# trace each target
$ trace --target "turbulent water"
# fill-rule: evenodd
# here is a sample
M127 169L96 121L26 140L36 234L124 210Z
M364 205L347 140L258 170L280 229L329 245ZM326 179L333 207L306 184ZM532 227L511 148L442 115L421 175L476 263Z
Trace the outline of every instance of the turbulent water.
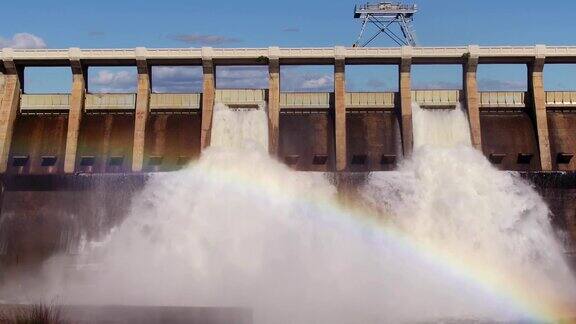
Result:
M374 173L360 190L360 207L344 208L338 203L335 187L320 173L296 173L267 156L267 121L264 107L249 111L231 111L221 104L215 107L212 146L198 162L179 172L154 176L135 200L126 221L101 242L89 242L72 267L57 256L45 265L44 275L27 284L27 296L60 296L65 301L79 303L204 306L241 306L253 308L256 323L373 323L451 319L513 320L522 319L542 319L531 303L522 299L530 292L545 299L568 303L576 301L576 285L549 224L547 207L533 189L513 174L496 171L480 153L471 148L466 116L462 111L426 111L414 106L415 153L394 172ZM23 286L15 284L4 288L0 295L16 296Z

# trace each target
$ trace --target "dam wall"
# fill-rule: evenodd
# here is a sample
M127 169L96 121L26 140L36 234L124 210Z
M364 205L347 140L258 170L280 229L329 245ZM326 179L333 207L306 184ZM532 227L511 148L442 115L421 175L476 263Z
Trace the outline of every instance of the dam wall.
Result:
M343 48L181 49L53 49L33 50L3 49L0 84L0 177L2 184L2 220L22 229L0 240L0 259L25 264L23 255L41 258L49 251L66 249L64 236L76 240L77 232L80 227L97 236L97 222L111 226L120 222L133 194L141 188L149 173L176 171L198 158L210 144L214 103L223 103L234 109L249 109L266 104L270 134L270 154L295 170L331 172L344 174L394 170L402 159L413 154L412 103L416 102L425 109L454 109L460 104L467 112L473 145L501 170L520 171L534 183L551 206L557 226L567 233L567 246L572 246L576 236L576 207L573 203L576 188L571 180L576 167L576 91L544 91L543 69L546 64L576 64L576 47L548 47L539 45L524 47L366 48ZM283 92L280 86L281 65L326 65L334 67L334 91L321 93ZM399 90L395 92L347 92L345 85L346 65L398 65ZM527 92L480 92L477 85L477 68L483 64L520 64L528 67ZM151 90L152 66L200 66L203 72L203 89L196 93L156 93ZM87 69L95 66L136 66L138 73L138 85L135 93L91 93L87 86ZM29 94L24 91L24 70L28 67L54 67L69 67L73 76L71 92L60 94ZM412 90L412 65L452 64L463 67L462 89ZM268 89L221 89L216 86L216 66L268 66ZM25 236L25 232L36 233L38 240ZM72 229L62 225L69 222L73 214Z
M0 174L47 174L155 172L176 170L197 157L209 146L213 105L218 101L234 108L248 108L267 103L270 127L270 153L295 169L303 171L347 171L360 172L392 170L397 162L412 152L411 102L415 102L428 109L454 109L460 102L468 112L473 145L480 150L500 169L520 171L576 171L576 140L571 136L576 130L576 92L544 91L542 74L545 64L576 63L576 47L548 47L540 45L533 47L376 48L226 49L151 49L83 50L75 48L67 50L26 50L6 49L2 51L3 88L0 127ZM280 65L330 65L334 67L334 91L329 93L293 93L280 91ZM345 86L346 65L385 64L398 66L399 92L375 93L347 92ZM479 92L475 73L480 64L522 64L528 67L528 92ZM153 93L151 85L151 66L202 66L204 81L201 93ZM136 93L90 93L87 88L87 68L93 66L131 66L137 66L138 85ZM73 77L72 92L67 94L29 94L23 91L25 67L70 66ZM463 90L411 90L411 66L449 64L463 66ZM215 66L262 65L269 67L269 89L220 89L215 86Z
M134 169L136 94L86 94L86 106L79 124L75 154L69 169L65 170L68 135L70 95L52 94L22 94L12 130L9 153L6 159L6 174L47 174L157 172L177 170L201 155L202 108L199 99L203 94L153 94L149 95L151 103L142 136L143 148L140 159L141 170ZM402 132L399 117L399 93L389 92L374 93L362 92L351 92L345 94L345 141L336 146L334 93L280 93L276 155L279 159L299 171L339 171L362 172L392 170L405 153L403 147L407 132ZM479 129L482 151L493 164L502 170L525 171L576 171L576 141L573 135L576 128L576 92L546 92L546 108L545 121L548 131L548 164L543 165L541 160L542 150L536 121L527 92L479 92ZM415 102L427 109L454 109L463 99L463 90L413 90L411 96ZM269 90L236 89L232 90L215 90L216 102L222 102L234 108L249 108L268 102ZM345 167L336 168L336 154L345 149ZM563 95L568 99L556 99Z

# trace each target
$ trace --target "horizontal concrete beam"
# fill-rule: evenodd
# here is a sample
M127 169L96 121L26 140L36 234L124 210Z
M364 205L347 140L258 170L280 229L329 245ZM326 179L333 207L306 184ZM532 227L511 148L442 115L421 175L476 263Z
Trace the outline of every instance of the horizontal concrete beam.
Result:
M255 105L265 103L266 99L266 94L267 90L263 89L215 89L215 103L231 104L244 105Z
M22 94L20 100L20 111L35 111L58 110L69 110L70 106L71 94Z
M412 90L411 97L412 95L412 100L420 105L427 106L455 106L462 101L461 94L461 90Z
M99 93L97 94L86 94L85 110L135 110L136 106L136 94L122 94L118 93L110 94Z
M491 92L479 92L480 102L480 108L496 108L503 107L516 108L520 108L525 106L525 99L526 93L521 91L495 91Z
M576 107L576 91L547 91L546 94L546 103L547 107Z
M150 111L201 110L202 93L152 93L150 99ZM332 109L332 92L280 92L280 109ZM20 108L22 112L66 111L70 108L71 94L22 94L20 100ZM346 92L346 109L393 109L396 105L397 92ZM136 94L86 94L86 110L135 110ZM480 108L524 108L526 104L526 92L520 91L485 91L478 92ZM411 90L412 101L424 106L454 106L465 99L461 90ZM216 102L233 105L256 105L266 101L266 89L218 89L216 93ZM576 91L546 91L546 108L576 109Z
M347 109L362 108L382 108L393 109L395 105L396 96L396 92L347 92L346 95L346 105Z
M329 109L331 106L331 99L332 93L326 92L280 92L280 105L281 109L296 109L300 108L313 109Z
M201 107L201 93L152 93L150 100L150 110L199 110Z
M200 65L206 53L210 53L210 59L217 64L252 64L267 65L270 58L280 60L281 64L332 64L337 56L345 59L347 64L369 64L378 63L399 64L402 56L401 48L376 48L340 47L338 55L335 47L321 48L204 48L140 49L138 58L147 60L153 65L195 64ZM59 65L66 66L70 64L70 60L80 60L86 65L136 65L137 56L135 49L74 49L3 49L0 56L6 52L18 64L28 66L48 66ZM535 46L516 46L480 47L474 46L478 50L473 54L478 56L479 63L525 63L542 53L537 51ZM413 47L412 52L412 64L463 64L470 54L469 47ZM576 63L576 46L552 46L543 48L545 58L547 63Z

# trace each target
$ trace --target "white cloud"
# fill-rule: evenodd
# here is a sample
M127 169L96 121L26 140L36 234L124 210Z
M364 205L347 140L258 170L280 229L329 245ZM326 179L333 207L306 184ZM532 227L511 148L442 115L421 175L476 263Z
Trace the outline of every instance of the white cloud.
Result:
M134 71L123 70L115 71L105 69L99 71L94 75L90 75L89 81L90 85L90 91L95 92L136 92L137 79L136 72Z
M202 91L202 67L187 67L183 66L169 67L153 67L152 73L154 92L163 92L189 93ZM268 88L268 70L266 66L260 66L252 67L248 66L234 67L222 66L217 69L217 88L237 88L264 89ZM333 91L334 80L332 73L325 73L317 71L303 71L296 68L283 69L281 76L282 91L296 91L329 92ZM135 92L137 83L136 71L103 69L90 76L90 90L94 92ZM514 81L506 81L490 79L479 79L479 87L480 91L495 90L524 91L526 86L524 82ZM460 89L462 84L446 81L437 81L435 82L417 82L413 85L413 89ZM378 91L385 84L380 82L368 82Z
M268 88L268 68L265 66L256 66L252 67L248 66L238 67L228 67L224 66L218 68L216 72L217 82L217 88L240 88L263 89Z
M201 92L203 77L201 67L171 66L158 66L152 68L152 83L154 92L165 93L186 93ZM216 75L218 88L223 89L229 88L268 89L268 66L242 66L236 67L222 66L217 68ZM328 92L333 91L333 74L313 71L302 71L290 68L282 72L282 91L295 91ZM106 68L89 75L89 87L91 92L135 92L137 83L137 75L135 70L113 70L113 68Z
M318 71L305 71L298 67L287 67L282 70L281 77L281 83L282 91L294 91L317 92L331 92L334 88L334 84L333 73Z
M161 93L186 93L201 92L203 79L202 71L201 67L171 66L158 66L152 68L152 81L153 91ZM268 70L264 65L259 67L219 67L216 74L218 88L245 88L262 89L268 87ZM115 71L111 69L98 70L95 74L90 74L89 81L89 87L91 92L135 92L137 83L137 76L136 71L126 70L121 70Z
M31 49L46 48L47 46L43 39L35 35L28 33L15 33L11 39L7 39L0 36L0 48L17 48L21 49L26 48Z
M152 84L155 92L166 93L166 92L179 93L201 92L203 79L201 67L169 66L160 66L152 68Z
M310 79L303 80L302 84L302 88L307 89L321 89L328 88L333 86L333 77L329 75L323 75L323 76L308 78Z
M203 78L201 68L197 67L154 67L152 72L154 92L198 92L202 91L202 82ZM232 88L264 89L268 88L268 70L267 66L222 66L217 68L216 74L217 80L217 87L221 89ZM298 68L283 69L281 82L283 91L310 91L327 92L333 90L333 74L298 70Z

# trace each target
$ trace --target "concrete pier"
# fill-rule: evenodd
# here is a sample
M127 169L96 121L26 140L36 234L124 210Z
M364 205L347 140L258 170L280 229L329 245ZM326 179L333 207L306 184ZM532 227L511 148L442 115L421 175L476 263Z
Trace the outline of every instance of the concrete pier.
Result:
M215 99L215 69L213 61L210 58L210 49L203 49L205 57L202 61L203 75L202 111L201 141L201 148L204 149L210 145L213 111Z
M17 74L7 74L5 78L5 86L4 95L0 109L0 172L5 172L7 168L8 156L11 145L13 128L17 112L17 109L20 96L20 82Z
M3 98L0 104L0 173L6 172L7 168L9 154L12 141L12 134L20 99L21 89L21 79L23 76L23 70L17 67L12 57L12 50L3 50L2 55L5 74Z
M412 49L412 48L406 46L402 48L402 52L401 61L399 67L399 100L398 113L402 137L402 144L404 157L410 157L413 149L413 136L412 113L411 81Z
M137 49L137 72L138 70L137 83L138 81L136 99L135 116L134 137L132 161L132 172L141 172L143 169L145 156L144 155L146 133L146 128L149 112L149 105L151 89L150 70L148 63L146 60L142 48Z
M543 74L545 62L545 48L541 45L536 45L536 55L533 62L528 65L528 82L529 84L528 91L531 101L531 114L536 126L538 140L540 159L542 171L552 171L552 159L550 151L550 146L546 102L546 96L544 88L544 81Z
M268 115L269 137L269 154L276 157L278 153L279 137L280 106L280 64L278 56L278 48L270 48L269 69L269 78L268 101Z
M64 173L74 173L76 168L78 140L80 127L84 111L84 107L87 79L87 69L83 66L79 59L75 58L70 61L73 76L72 79L73 82L71 91L70 106L68 114L68 125L67 130L64 169ZM70 49L72 53L78 55L79 49Z
M480 115L479 96L477 82L477 71L479 58L478 55L478 46L469 46L470 53L463 66L463 81L464 79L463 89L465 102L465 106L468 115L469 121L472 145L478 150L482 151Z
M345 62L343 57L337 57L334 66L334 103L335 139L336 167L336 171L345 171L347 166L346 119L346 98L345 75Z

